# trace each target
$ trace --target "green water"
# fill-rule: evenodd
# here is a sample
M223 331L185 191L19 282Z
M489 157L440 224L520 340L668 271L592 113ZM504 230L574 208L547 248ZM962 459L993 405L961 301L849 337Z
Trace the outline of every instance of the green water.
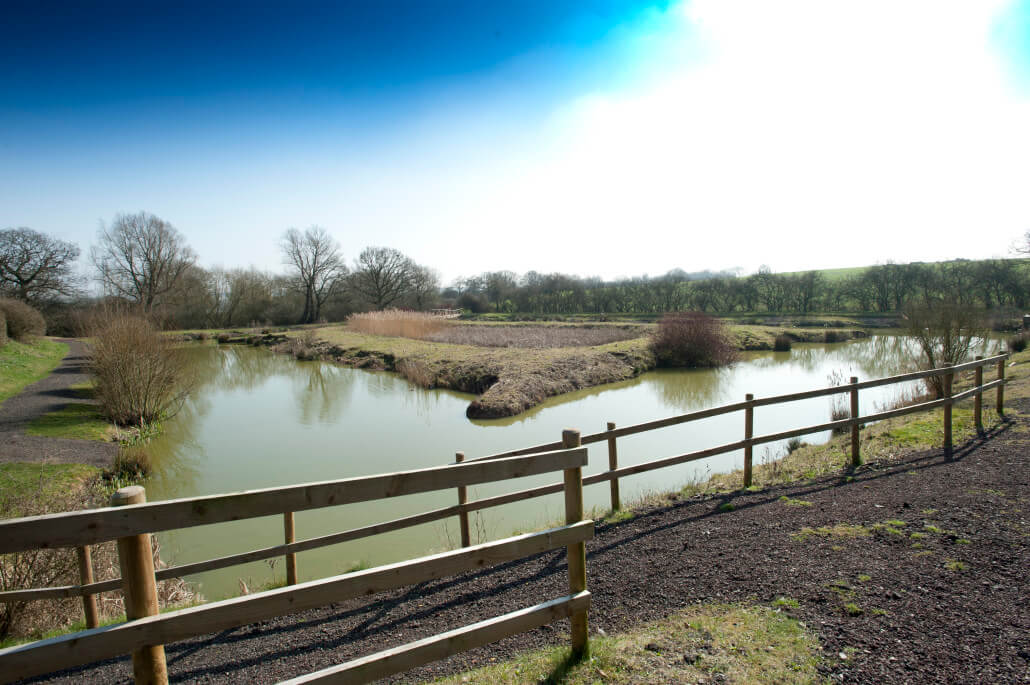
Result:
M731 367L716 370L654 371L628 381L563 395L515 418L491 421L469 421L464 412L473 396L444 390L423 390L390 373L355 370L317 362L299 362L267 351L237 346L191 348L200 383L191 400L149 447L157 472L146 485L150 501L365 475L447 464L458 450L470 457L559 440L563 428L577 428L585 434L603 430L608 420L624 426L744 399L746 392L761 397L828 386L828 376L876 378L909 370L911 355L903 338L876 335L868 339L837 344L800 346L788 353L752 353ZM348 570L358 563L379 564L454 547L459 537L454 519L298 554L299 577L308 580ZM284 535L281 516L161 533L162 557L171 564L181 564L281 543ZM619 439L619 465L628 465L742 439L742 412ZM446 491L296 514L297 539L322 535L456 503L456 492ZM563 511L560 495L500 507L473 516L473 537L496 538L558 519ZM620 482L624 502L651 491L670 490L713 473L741 467L742 452L626 478ZM281 559L275 564L258 562L190 577L209 600L238 593L241 579L249 588L285 576ZM829 421L830 399L821 398L755 410L755 435L770 433ZM558 481L561 476L554 474L470 488L471 499ZM865 414L896 395L897 387L863 391L860 410ZM604 443L592 446L585 475L606 470L607 448ZM586 507L607 508L608 485L600 484L586 489ZM781 455L784 445L756 448L756 461ZM806 437L810 443L827 440L825 434Z

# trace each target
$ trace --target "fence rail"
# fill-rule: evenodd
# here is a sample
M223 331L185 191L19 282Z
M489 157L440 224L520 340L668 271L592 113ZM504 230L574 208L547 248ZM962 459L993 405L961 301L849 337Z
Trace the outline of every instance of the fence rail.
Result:
M589 604L585 573L585 541L593 536L593 522L583 519L582 468L587 462L587 450L571 443L567 450L478 464L454 465L340 481L160 503L141 504L144 493L139 485L116 492L114 501L125 500L125 506L0 522L0 536L6 549L37 549L52 545L55 538L73 545L118 534L119 559L122 571L128 621L0 650L0 683L30 677L132 652L136 682L167 682L163 645L170 642L393 589L565 547L569 556L570 579L569 596L473 626L442 642L454 651L519 632L526 625L541 625L557 617L572 616L574 626L582 623L582 631L573 630L572 645L575 652L586 649L586 610ZM338 505L341 497L348 502L365 501L550 472L563 471L567 518L566 526L461 548L448 552L162 614L157 614L156 581L147 525L158 531L172 528L166 517L187 512L224 521L263 515L271 492L285 495L282 506L297 506L293 495L302 490L310 496L308 508ZM379 663L376 669L407 667L440 651L417 643L405 656L360 661L364 664ZM353 668L347 682L364 682L354 675L376 670L366 665ZM57 522L68 526L74 532L55 534ZM200 525L195 518L186 518L184 525ZM124 512L135 512L133 519L119 515ZM217 501L218 509L205 507Z
M949 454L952 448L951 410L955 403L973 397L976 430L982 431L982 396L988 390L997 390L996 412L1001 415L1004 409L1005 362L1010 355L1002 354L957 365L860 382L854 377L848 384L762 398L747 395L744 401L618 428L608 421L607 430L582 436L576 431L565 431L560 441L469 459L457 452L455 464L421 470L236 493L33 517L0 523L0 554L51 547L75 547L80 558L81 584L0 592L0 602L82 597L88 626L96 626L94 595L123 588L125 581L121 578L93 583L87 545L165 530L276 514L284 516L284 544L163 569L151 573L158 581L280 556L287 558L288 589L303 587L296 584L296 553L453 517L460 519L462 548L472 549L469 531L469 513L569 490L569 483L555 483L470 501L467 486L572 468L584 445L608 442L608 470L579 479L582 486L610 482L612 510L620 508L618 479L744 449L744 487L753 484L753 446L824 431L851 429L851 465L860 465L859 425L944 407L944 448ZM457 504L337 533L295 541L293 512L456 487ZM744 415L743 440L622 467L618 465L617 439L624 437L741 411ZM756 408L840 394L850 395L849 418L758 436L752 435ZM861 416L857 409L860 390L918 380L942 376L945 395L935 400ZM956 394L950 392L956 372L975 371L975 386ZM983 369L994 364L998 379L984 383ZM396 655L382 658L391 663L405 662ZM438 647L425 647L417 653L437 653Z

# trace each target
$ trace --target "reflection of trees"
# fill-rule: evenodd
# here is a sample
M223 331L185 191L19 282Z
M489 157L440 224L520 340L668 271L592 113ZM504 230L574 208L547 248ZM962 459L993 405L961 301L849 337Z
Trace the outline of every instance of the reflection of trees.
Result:
M716 405L724 402L728 388L727 377L736 372L733 366L714 369L682 370L661 370L649 375L647 380L657 386L662 397L667 404L684 412Z
M353 390L353 372L318 362L293 363L296 369L292 375L294 379L294 393L299 410L300 421L306 424L312 423L316 420L322 423L331 423L337 421L350 400Z

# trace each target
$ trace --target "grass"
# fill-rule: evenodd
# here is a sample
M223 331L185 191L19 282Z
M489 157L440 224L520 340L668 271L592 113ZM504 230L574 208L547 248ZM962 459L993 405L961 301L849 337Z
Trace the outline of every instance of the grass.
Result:
M577 662L571 661L568 648L549 648L524 654L513 660L435 681L439 683L507 684L517 682L554 683L581 685L596 683L656 683L713 681L759 683L823 683L817 669L820 648L817 639L795 620L769 607L737 605L702 605L679 612L665 619L645 624L631 631L614 636L591 638L589 657Z
M864 526L844 523L839 523L832 526L824 526L816 528L805 527L791 537L798 541L805 541L812 537L827 538L847 538L868 537L871 533L870 529Z
M103 441L107 441L114 437L114 428L110 422L101 415L95 404L71 403L60 409L37 418L30 422L24 431L30 435L58 438Z
M0 349L0 403L17 394L27 386L47 376L60 362L69 350L67 344L44 338L40 338L30 343L23 343L11 340Z
M22 463L0 463L0 497L16 499L38 492L41 498L46 499L49 494L66 491L80 487L87 481L95 477L100 473L100 469L84 464L67 463L57 464Z
M784 495L779 498L779 501L786 505L790 506L801 507L810 507L813 503L809 501L798 499L788 497Z

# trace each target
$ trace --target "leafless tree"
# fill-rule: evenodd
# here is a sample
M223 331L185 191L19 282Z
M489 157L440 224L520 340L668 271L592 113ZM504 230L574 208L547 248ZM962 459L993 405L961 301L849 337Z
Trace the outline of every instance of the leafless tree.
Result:
M62 297L74 296L78 290L78 280L73 272L73 264L80 254L80 250L75 244L54 238L44 233L26 227L0 230L0 292L32 304L37 305Z
M421 311L434 303L440 290L440 278L437 271L429 267L411 263L410 272L410 296L415 308Z
M926 305L914 305L907 308L904 313L909 334L914 338L923 354L921 365L926 370L956 365L966 361L976 345L986 337L988 332L983 312L954 301L939 300ZM943 377L935 376L926 379L926 383L938 398L943 395Z
M342 259L337 241L322 227L312 226L302 232L295 228L288 229L283 236L281 246L285 263L294 270L294 277L304 296L304 308L301 320L303 324L318 321L324 303L340 289L347 271Z
M184 237L169 223L152 214L141 212L134 214L118 214L109 227L101 227L98 236L98 244L91 249L91 258L97 270L99 279L108 294L123 297L140 306L144 312L150 312L175 290L196 262L196 254L186 243Z
M397 302L410 291L413 262L399 251L393 248L383 247L368 247L361 252L356 262L351 282L352 289L363 299L376 310L384 309Z

